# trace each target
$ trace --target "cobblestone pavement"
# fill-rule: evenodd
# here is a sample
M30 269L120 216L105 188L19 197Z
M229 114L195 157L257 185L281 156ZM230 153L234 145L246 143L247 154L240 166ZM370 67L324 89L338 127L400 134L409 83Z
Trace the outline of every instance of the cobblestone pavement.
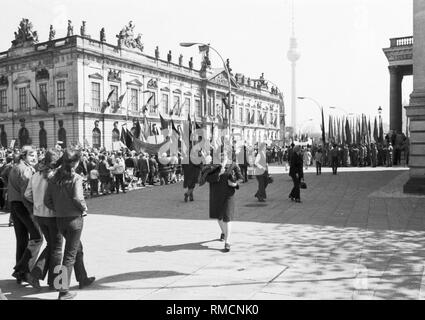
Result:
M233 225L232 250L228 253L222 253L223 243L217 240L220 234L217 222L208 219L208 186L195 188L195 202L184 203L182 184L152 187L123 194L100 197L88 200L89 215L86 219L82 239L85 251L85 261L89 274L97 276L97 280L91 287L78 291L77 299L343 299L422 299L425 295L425 219L425 196L406 196L400 192L409 175L403 168L377 169L346 169L335 177L326 169L322 176L316 176L311 167L306 174L307 190L302 191L302 204L293 203L288 198L292 183L283 168L270 168L276 180L267 188L268 198L266 203L258 203L253 196L256 190L256 180L249 180L237 193L237 218ZM7 228L8 215L0 213L0 288L8 299L56 299L57 293L17 285L11 276L14 259L15 242L13 228Z

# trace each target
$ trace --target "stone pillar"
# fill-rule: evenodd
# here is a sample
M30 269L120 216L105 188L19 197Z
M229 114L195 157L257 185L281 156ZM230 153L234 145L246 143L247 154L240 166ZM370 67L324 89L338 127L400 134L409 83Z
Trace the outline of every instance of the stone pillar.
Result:
M397 132L402 132L402 82L403 76L400 69L396 66L389 66L390 78L390 130L393 130Z
M405 110L410 122L410 159L409 163L410 171L410 179L404 186L404 193L421 194L425 194L425 103L425 0L413 0L414 28L413 63L413 91L410 97L410 104Z

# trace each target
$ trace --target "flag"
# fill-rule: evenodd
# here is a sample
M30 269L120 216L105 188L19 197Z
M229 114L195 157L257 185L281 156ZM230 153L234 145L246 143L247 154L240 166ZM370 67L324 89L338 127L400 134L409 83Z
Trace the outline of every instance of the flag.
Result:
M251 115L250 123L253 124L254 124L255 120L254 118L255 116L255 110Z
M379 141L378 131L377 120L376 115L374 121L374 126L373 137L376 143L377 142Z
M350 127L348 118L347 117L345 125L345 129L346 143L350 145L351 143L352 145L352 140Z
M34 95L30 89L29 88L30 93L34 100L38 109L40 109L46 112L48 112L48 108L47 103L46 103L42 105L39 102ZM44 96L44 93L41 95ZM46 102L48 101L45 98ZM40 92L42 92L41 90Z
M120 107L121 109L122 103L127 92L127 89L124 93L124 94L121 95L118 100L118 103L114 106L113 113L117 112Z
M330 142L332 142L333 136L332 118L332 117L333 116L329 115L329 122L328 129L329 133L328 137Z
M229 104L227 100L227 98L222 98L222 102L224 105L227 111L228 109L229 111L230 107Z
M143 135L146 140L148 140L146 139L153 134L151 134L150 125L147 119L146 115L145 114L143 125Z
M370 144L371 138L371 128L370 117L369 115L368 124L368 144Z
M136 122L135 132L134 134L135 138L140 139L141 131L141 126L138 118Z
M379 123L379 137L378 139L380 143L383 143L384 140L384 136L383 125L381 117L380 116Z
M274 127L277 127L277 116L275 116L275 119L273 123Z
M174 120L171 120L172 130L178 134L180 137L180 133L175 126L174 122L172 121Z
M168 140L166 140L163 142L159 144L152 144L144 142L142 140L135 138L133 140L133 145L134 149L137 153L144 152L152 155L153 154L158 154L160 148L168 142Z
M179 100L177 100L174 105L172 109L170 110L170 114L168 115L172 116L174 114L178 115L178 108L176 109L177 104L178 106Z
M161 130L168 129L169 125L169 122L163 118L161 114L159 114L160 118L161 126Z

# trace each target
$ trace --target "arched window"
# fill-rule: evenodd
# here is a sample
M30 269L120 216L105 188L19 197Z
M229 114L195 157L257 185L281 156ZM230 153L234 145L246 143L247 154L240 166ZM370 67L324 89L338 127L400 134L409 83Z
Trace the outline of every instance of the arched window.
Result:
M93 148L98 148L98 150L101 146L101 134L100 129L96 127L96 128L93 129L92 134L92 144Z
M116 128L115 127L112 131L112 142L118 142L120 139L120 133L118 129Z
M42 127L39 131L39 144L40 148L47 148L47 133L45 129L43 128Z

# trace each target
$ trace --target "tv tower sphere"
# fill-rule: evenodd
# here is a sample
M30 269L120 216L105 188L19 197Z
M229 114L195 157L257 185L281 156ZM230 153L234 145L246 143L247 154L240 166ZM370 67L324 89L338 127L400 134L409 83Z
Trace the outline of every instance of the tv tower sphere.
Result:
M288 60L294 63L300 59L301 55L300 51L298 50L297 39L294 37L293 36L290 40L290 49L289 49L287 54Z

